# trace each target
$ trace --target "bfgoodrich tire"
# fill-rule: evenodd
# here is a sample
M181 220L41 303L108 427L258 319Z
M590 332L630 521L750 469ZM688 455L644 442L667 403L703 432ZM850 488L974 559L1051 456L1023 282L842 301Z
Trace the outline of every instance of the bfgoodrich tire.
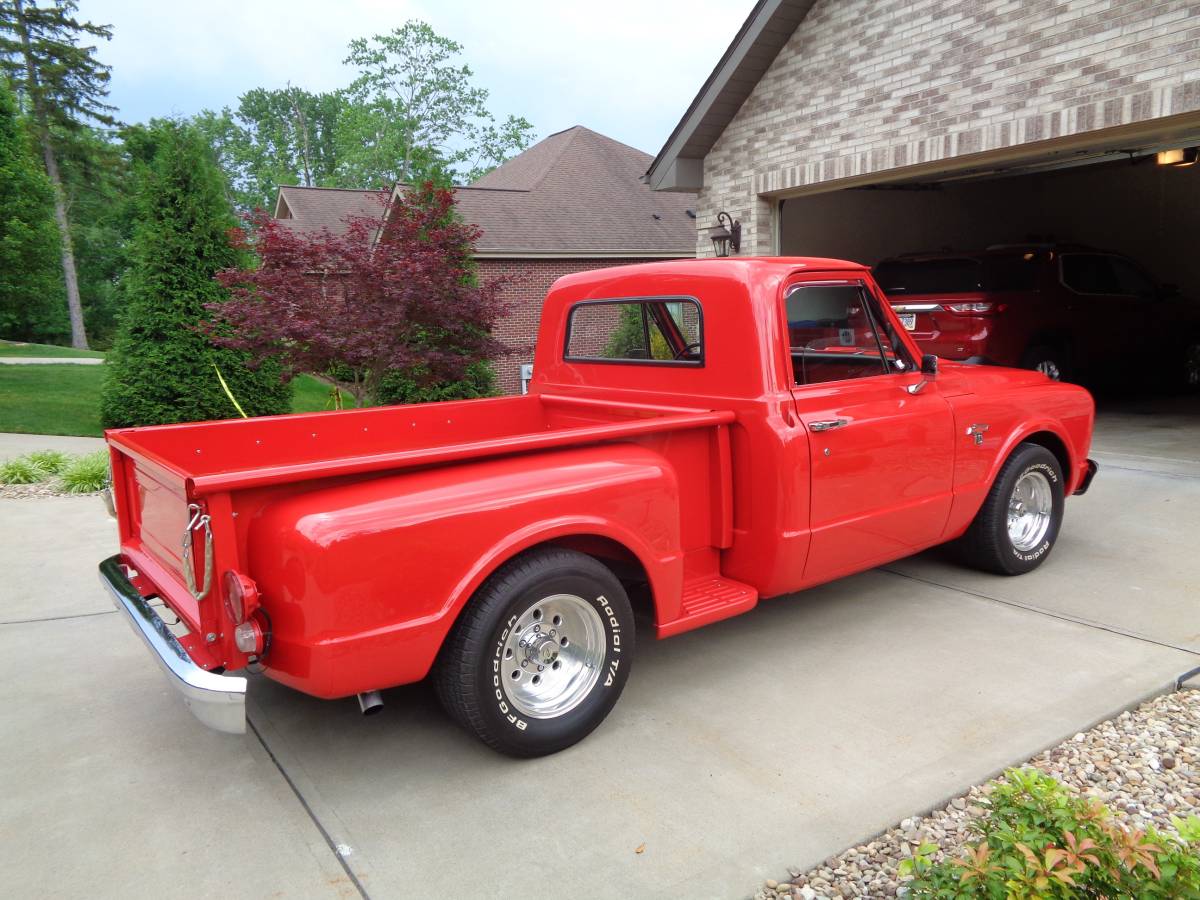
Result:
M975 567L998 574L1019 575L1036 569L1049 556L1060 530L1064 508L1064 480L1059 461L1049 450L1037 444L1023 443L1016 448L1002 467L979 512L961 542L961 549L966 562Z
M517 757L533 757L557 752L583 739L602 722L616 703L629 676L634 646L633 614L625 590L611 571L592 557L569 550L549 548L531 551L510 561L493 574L470 600L448 638L434 672L434 687L445 710L459 723L497 751Z

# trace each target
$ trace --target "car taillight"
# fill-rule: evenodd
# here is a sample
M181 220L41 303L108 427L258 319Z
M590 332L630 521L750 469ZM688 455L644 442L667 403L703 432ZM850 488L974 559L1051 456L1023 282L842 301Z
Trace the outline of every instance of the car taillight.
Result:
M245 654L254 656L263 654L265 641L263 629L255 618L251 618L237 625L234 630L234 641L238 650Z
M960 314L987 314L1002 311L1002 308L991 302L964 302L960 303L952 303L944 304L943 308L948 311Z
M240 623L245 619L248 612L252 612L257 605L258 594L256 585L250 578L233 570L227 570L224 575L225 599L226 612L234 623Z

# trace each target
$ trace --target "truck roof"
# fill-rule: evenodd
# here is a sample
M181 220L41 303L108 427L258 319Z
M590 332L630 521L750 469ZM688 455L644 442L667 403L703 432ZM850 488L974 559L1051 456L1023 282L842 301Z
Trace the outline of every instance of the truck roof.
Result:
M763 277L775 277L796 271L862 271L870 268L866 265L846 260L816 257L756 257L692 258L631 264L572 273L557 280L551 290L568 287L577 287L600 282L611 285L617 280L633 280L645 277L670 276L694 276L706 278L718 277L743 282L750 282Z

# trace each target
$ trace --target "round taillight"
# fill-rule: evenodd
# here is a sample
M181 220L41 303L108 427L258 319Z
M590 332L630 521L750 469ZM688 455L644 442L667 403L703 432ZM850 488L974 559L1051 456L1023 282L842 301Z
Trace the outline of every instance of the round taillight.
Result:
M227 570L224 576L225 598L225 605L227 613L234 623L240 623L245 619L247 609L257 597L257 590L253 581L246 576L233 570Z
M256 619L252 618L235 626L234 633L235 644L239 651L248 655L259 655L263 653L265 644L263 631Z

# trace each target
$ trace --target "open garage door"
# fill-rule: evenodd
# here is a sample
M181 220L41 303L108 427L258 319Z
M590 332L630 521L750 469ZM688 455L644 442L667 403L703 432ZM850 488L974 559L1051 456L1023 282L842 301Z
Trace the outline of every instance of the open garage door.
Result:
M844 189L781 198L777 218L780 252L784 255L825 256L850 259L876 266L882 261L908 258L912 273L893 272L885 289L914 294L903 318L929 341L936 330L942 342L925 348L948 358L978 357L967 341L951 340L972 331L938 300L954 300L966 317L1003 297L971 294L973 277L981 288L1029 283L1012 266L1031 252L1035 261L1055 254L1058 273L1080 291L1063 319L1039 330L1023 325L1021 345L996 362L1035 366L1048 348L1066 376L1099 390L1102 409L1156 413L1156 422L1184 428L1200 448L1200 408L1181 386L1155 380L1121 391L1126 375L1157 363L1125 351L1136 346L1179 353L1180 329L1192 329L1189 340L1200 342L1200 168L1193 150L1159 157L1160 152L1200 145L1200 125L1194 133L1125 147L1015 154L1013 149L998 151L995 165L982 155L970 169L932 173L896 181L896 172L884 173L876 184L862 179ZM962 271L963 258L983 260L978 278ZM997 332L1008 325L1001 314L982 324ZM1192 308L1191 325L1177 315L1181 303ZM925 311L932 306L942 319L937 329ZM1108 259L1092 263L1090 249L1103 250ZM1136 286L1139 269L1154 287ZM1123 302L1113 291L1132 295Z

